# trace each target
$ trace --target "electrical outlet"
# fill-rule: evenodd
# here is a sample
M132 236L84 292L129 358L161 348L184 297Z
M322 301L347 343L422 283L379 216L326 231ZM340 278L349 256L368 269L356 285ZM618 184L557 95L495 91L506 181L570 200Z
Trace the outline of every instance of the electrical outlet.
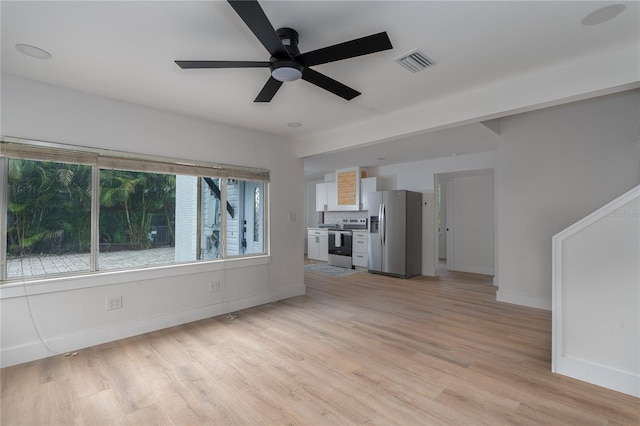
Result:
M220 281L211 281L209 284L209 291L210 293L219 292L220 290Z
M122 296L118 296L114 297L110 297L106 299L106 310L110 310L121 309L122 307Z

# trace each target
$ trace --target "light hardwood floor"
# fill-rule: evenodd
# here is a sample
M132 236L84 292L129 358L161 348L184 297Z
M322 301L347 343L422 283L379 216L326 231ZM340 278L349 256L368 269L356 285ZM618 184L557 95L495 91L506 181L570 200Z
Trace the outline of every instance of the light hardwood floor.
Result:
M434 280L422 277L404 281L363 272L340 279L306 272L307 295L238 312L235 321L222 316L78 351L76 356L58 356L1 370L1 425L175 424L179 425L284 424L372 424L395 425L466 424L640 425L639 399L550 373L550 313L495 302L495 289L487 277L453 273Z

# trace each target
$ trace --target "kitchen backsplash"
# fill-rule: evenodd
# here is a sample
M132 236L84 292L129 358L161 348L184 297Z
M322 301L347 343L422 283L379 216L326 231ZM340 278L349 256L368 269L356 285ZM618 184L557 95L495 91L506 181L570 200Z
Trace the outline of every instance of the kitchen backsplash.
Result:
M331 224L341 224L344 219L367 218L369 213L366 211L342 211L340 212L324 212L324 223Z

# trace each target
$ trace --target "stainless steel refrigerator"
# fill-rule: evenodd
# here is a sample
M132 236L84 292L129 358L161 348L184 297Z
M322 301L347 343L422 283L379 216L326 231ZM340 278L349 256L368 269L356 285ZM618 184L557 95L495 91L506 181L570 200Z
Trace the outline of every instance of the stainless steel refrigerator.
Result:
M421 275L422 253L422 193L403 190L373 192L369 194L369 229L368 272L377 273L406 278Z

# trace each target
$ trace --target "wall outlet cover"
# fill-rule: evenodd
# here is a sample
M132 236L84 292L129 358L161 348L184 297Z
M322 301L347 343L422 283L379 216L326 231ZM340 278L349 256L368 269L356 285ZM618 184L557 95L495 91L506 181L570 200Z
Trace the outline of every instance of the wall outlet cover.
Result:
M122 307L122 296L117 296L115 297L111 297L107 298L106 303L106 310L110 310L121 309Z

